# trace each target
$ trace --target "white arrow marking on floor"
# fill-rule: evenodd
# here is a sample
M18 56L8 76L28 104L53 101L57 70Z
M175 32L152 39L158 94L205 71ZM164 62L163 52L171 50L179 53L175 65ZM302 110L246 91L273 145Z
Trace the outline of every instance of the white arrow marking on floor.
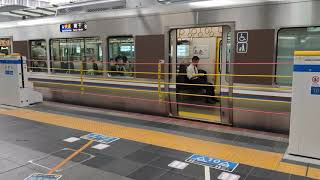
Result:
M205 167L205 180L211 180L210 175L210 167L206 166Z

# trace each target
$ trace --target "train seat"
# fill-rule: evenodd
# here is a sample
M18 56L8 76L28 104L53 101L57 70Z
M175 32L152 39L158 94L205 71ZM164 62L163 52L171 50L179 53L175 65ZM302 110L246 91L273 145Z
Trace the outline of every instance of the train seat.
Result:
M176 78L176 80L177 86L176 84L177 93L195 94L205 94L205 89L198 86L186 85L190 83L190 82L186 74L187 72L187 66L188 68L189 64L180 64L179 67L178 74ZM193 98L199 99L199 97L191 96L182 96L184 95L180 96L180 100L195 99Z

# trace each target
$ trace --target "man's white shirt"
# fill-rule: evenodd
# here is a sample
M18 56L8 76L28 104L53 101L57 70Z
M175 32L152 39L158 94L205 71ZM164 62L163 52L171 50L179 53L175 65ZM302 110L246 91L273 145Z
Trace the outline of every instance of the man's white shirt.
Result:
M197 79L199 77L195 75L199 74L198 73L198 68L191 63L187 68L187 75L188 79L191 79L189 80L193 79Z

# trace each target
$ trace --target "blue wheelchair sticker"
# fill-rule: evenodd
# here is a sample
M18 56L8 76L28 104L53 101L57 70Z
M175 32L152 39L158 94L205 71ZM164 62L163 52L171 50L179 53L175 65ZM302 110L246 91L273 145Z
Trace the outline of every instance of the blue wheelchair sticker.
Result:
M102 143L108 144L115 141L119 140L121 138L114 137L110 137L103 135L94 133L90 133L90 134L85 135L81 137L83 139L90 140Z
M37 173L33 174L23 180L59 180L62 176L63 175L50 174L46 174Z
M233 172L237 167L239 164L240 163L236 163L224 160L213 158L201 155L194 154L187 159L186 158L186 162L192 163L196 164L211 167L220 170L229 172Z

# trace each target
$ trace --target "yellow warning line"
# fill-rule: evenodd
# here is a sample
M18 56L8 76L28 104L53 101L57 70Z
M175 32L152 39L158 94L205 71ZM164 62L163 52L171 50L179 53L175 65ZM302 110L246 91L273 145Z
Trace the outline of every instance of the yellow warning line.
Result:
M177 135L157 131L149 130L118 125L80 118L78 118L62 115L42 112L24 109L15 109L13 110L4 110L0 111L0 114L7 115L30 120L69 128L76 129L89 132L93 132L110 136L120 137L121 138L144 143L187 152L200 154L227 160L256 167L298 175L305 176L308 168L305 166L292 164L281 162L283 154L279 153L263 151L254 149L224 144ZM319 174L319 169L310 169L308 176L313 178L317 178Z
M79 154L85 149L90 146L93 142L94 141L90 141L88 142L83 146L68 157L62 161L48 172L48 174L51 174L55 172L62 167L71 160Z

